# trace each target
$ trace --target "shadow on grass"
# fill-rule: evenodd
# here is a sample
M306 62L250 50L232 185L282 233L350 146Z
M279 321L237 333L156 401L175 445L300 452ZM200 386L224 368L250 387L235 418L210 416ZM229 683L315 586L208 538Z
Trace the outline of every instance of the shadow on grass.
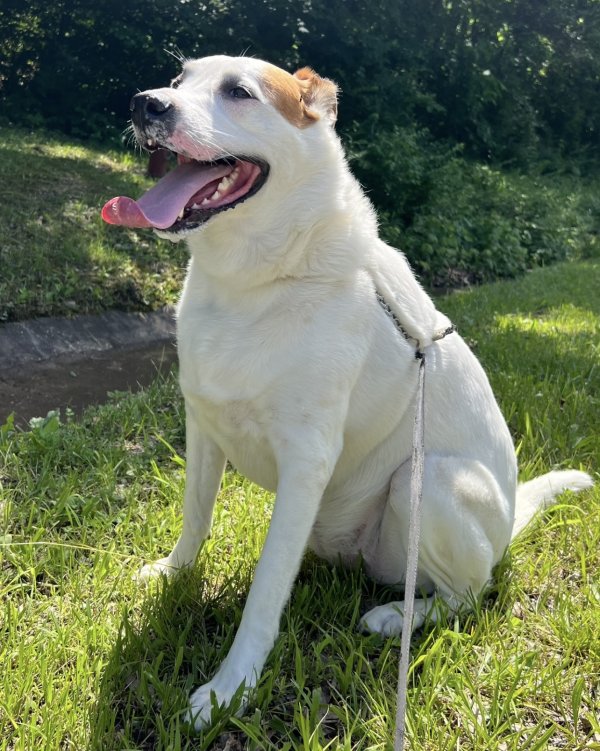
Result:
M124 614L119 635L103 672L96 705L92 711L90 749L137 749L145 751L163 748L233 750L244 748L248 736L241 727L233 727L227 710L218 713L214 726L198 735L184 720L190 692L210 679L229 650L239 624L251 576L238 576L223 584L217 593L208 590L201 563L193 570L151 584L139 610ZM291 742L293 748L303 746L296 716L318 710L323 740L343 739L350 731L341 718L359 712L372 701L372 693L387 685L394 697L400 640L358 633L358 618L373 606L398 599L398 589L377 585L365 575L361 567L350 570L324 563L309 553L305 559L281 622L281 630L245 719L269 741L263 748L280 748ZM499 578L475 608L504 609L510 562L508 555L498 567ZM415 656L432 633L450 625L443 620L435 626L429 624L413 636L413 649ZM393 706L387 718L393 722ZM465 620L477 617L468 613Z
M148 186L140 166L132 165L129 171L112 167L109 161L94 161L93 151L87 157L60 156L45 152L43 143L37 148L24 141L30 147L26 151L5 144L0 150L3 165L0 169L0 229L6 241L1 251L3 273L0 282L0 320L16 320L42 315L71 314L75 312L95 312L108 308L142 310L164 304L164 284L169 283L173 294L181 282L187 254L185 247L158 241L152 232L141 233L121 227L109 227L100 219L100 211L105 202L116 195L140 196Z
M546 471L551 465L576 466L581 463L591 470L598 469L597 415L600 408L600 371L599 367L600 317L600 262L588 262L583 264L566 264L537 271L516 282L495 284L473 293L457 294L440 303L440 308L449 314L483 365L520 453L520 464L537 464L536 471Z
M141 606L124 614L118 637L104 670L96 704L91 717L91 749L144 749L172 748L206 747L206 740L198 747L198 738L187 725L184 718L189 692L210 678L231 645L244 603L247 582L240 580L228 581L218 593L209 592L204 580L202 568L198 567L168 579L163 577L148 584Z
M437 305L443 312L448 312L458 320L464 316L470 324L477 326L493 326L497 315L523 315L535 318L565 304L570 304L580 309L600 315L600 297L597 292L600 281L600 259L589 259L575 263L565 262L527 272L519 278L488 284L480 288L474 287L469 290L457 290L435 300Z
M598 340L593 332L556 336L512 329L495 332L493 344L482 342L475 347L475 353L480 356L483 364L494 363L487 369L490 381L519 452L520 465L536 464L536 472L544 472L553 466L577 468L580 463L589 470L598 470L597 414L600 407L600 370L598 366Z
M231 729L227 712L220 713L213 728L198 735L186 724L184 716L190 691L210 679L229 650L237 629L250 582L249 576L241 576L224 583L216 594L206 587L201 560L196 569L151 584L139 612L124 614L119 636L105 668L92 720L91 749L138 749L177 748L220 749L230 736L224 734ZM349 629L356 644L365 639L355 631L364 575L359 571L346 571L327 565L308 555L303 565L289 604L282 619L281 634L269 659L255 701L267 705L275 721L269 732L274 749L283 743L282 731L288 739L293 730L295 706L304 688L294 653L299 649L306 661L305 669L310 671L314 657L312 645L325 639L327 643L319 653L320 673L306 679L308 689L312 690L327 682L326 659L334 659L330 634ZM380 640L370 638L373 650L381 650Z

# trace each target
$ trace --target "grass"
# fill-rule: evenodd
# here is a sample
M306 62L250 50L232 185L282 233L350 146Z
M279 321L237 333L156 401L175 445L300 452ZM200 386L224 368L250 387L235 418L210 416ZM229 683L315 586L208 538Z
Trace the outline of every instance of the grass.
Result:
M0 282L0 322L43 316L98 312L108 309L149 311L176 301L187 260L185 246L158 240L154 233L104 225L100 217L101 206L114 195L140 196L151 183L144 175L146 162L130 149L127 153L112 151L38 131L33 133L0 125ZM556 260L599 257L600 183L591 167L585 177L565 173L559 164L552 174L525 175L467 162L453 151L422 139L411 129L402 129L370 142L366 152L347 135L346 144L353 156L352 165L379 209L383 234L394 246L403 248L429 284L451 285L517 275L530 266L546 265Z
M0 429L0 676L0 750L95 749L106 751L133 749L391 749L399 640L357 634L357 620L368 608L395 595L371 583L360 569L349 571L331 567L307 554L281 625L281 633L247 715L239 720L222 713L216 727L197 737L181 721L190 689L210 678L232 641L270 516L272 497L229 469L217 505L214 530L194 569L169 582L139 588L132 576L142 563L167 553L178 535L184 474L183 409L174 377L169 377L137 395L114 394L110 405L88 410L80 421L51 414L20 433L9 422ZM515 543L499 567L496 582L472 613L424 629L413 638L408 727L413 750L515 751L600 749L600 586L600 488L579 496L568 495ZM556 466L583 467L597 474L600 463L600 349L600 262L586 262L541 269L518 279L452 295L439 301L483 360L515 437L524 478Z
M90 146L78 145L64 138L0 127L0 265L0 322L49 315L72 315L76 313L96 313L106 309L151 310L176 301L187 259L187 252L183 246L160 241L150 232L142 233L105 225L100 218L100 210L106 201L116 195L139 196L151 183L144 177L145 163L131 154L121 154Z

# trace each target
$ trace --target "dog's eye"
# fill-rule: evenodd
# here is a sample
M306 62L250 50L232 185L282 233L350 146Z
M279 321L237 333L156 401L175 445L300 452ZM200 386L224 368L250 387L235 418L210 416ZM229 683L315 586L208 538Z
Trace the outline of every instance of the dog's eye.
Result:
M254 99L253 95L243 86L236 86L229 89L228 92L229 96L233 98L246 99Z

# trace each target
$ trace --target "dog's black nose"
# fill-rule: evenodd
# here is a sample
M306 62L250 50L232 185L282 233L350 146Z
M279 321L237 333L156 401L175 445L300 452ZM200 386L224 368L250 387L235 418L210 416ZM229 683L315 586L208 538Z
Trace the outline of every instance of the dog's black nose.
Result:
M168 115L173 108L173 104L165 98L162 98L155 94L138 93L131 99L130 106L133 122L140 127L162 120Z

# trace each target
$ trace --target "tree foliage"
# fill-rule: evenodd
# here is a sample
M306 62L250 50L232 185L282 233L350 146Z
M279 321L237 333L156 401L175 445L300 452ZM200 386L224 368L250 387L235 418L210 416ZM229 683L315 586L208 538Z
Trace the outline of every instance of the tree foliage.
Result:
M119 131L128 117L127 102L135 90L164 84L177 71L178 61L166 52L194 57L217 53L248 54L267 58L290 69L307 63L338 82L342 87L341 129L368 120L384 129L412 124L428 129L437 137L465 144L469 153L486 159L522 161L543 146L569 153L598 148L600 115L600 3L596 0L350 0L104 0L54 0L5 0L0 11L0 24L5 37L0 48L0 91L4 113L17 122L41 123L69 133L105 138Z
M307 64L341 85L339 129L345 141L354 170L379 211L384 237L404 249L418 272L431 283L447 284L513 275L528 267L583 253L598 252L600 205L593 190L585 206L580 192L549 190L533 176L523 183L518 170L568 164L570 169L598 163L600 144L600 0L293 0L26 0L4 0L0 8L0 104L0 117L22 125L54 129L81 138L118 142L129 118L128 100L137 90L165 85L179 71L181 58L223 53L259 56L291 70Z

